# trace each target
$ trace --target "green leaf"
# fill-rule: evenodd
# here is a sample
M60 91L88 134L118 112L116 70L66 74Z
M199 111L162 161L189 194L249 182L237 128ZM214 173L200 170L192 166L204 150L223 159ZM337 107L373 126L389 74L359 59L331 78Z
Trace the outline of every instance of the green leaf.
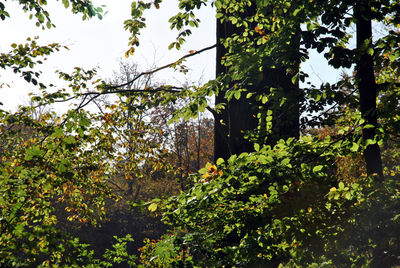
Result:
M283 166L287 166L290 162L290 159L288 158L286 158L282 160L281 163Z
M322 170L323 168L323 166L322 165L318 165L313 168L313 172L316 173Z
M70 0L62 0L62 2L65 8L68 8L70 4L69 1Z
M262 103L264 104L268 101L268 97L267 96L263 96L262 99Z
M217 165L220 165L224 163L224 159L222 158L218 158L216 162Z
M326 203L325 206L328 211L330 210L332 205L330 204L332 203Z
M57 168L59 172L60 171L62 173L66 172L67 170L67 169L63 164L59 164Z
M214 1L216 2L214 3L218 11L220 8L221 10L222 4L220 0L216 0L218 1Z
M174 45L175 47L175 42L171 43L168 47L169 50L173 49Z
M152 212L156 211L156 210L158 206L156 203L154 203L150 204L150 206L148 208L148 210Z
M296 9L293 13L293 16L296 16L301 10L301 8Z
M241 96L241 92L240 91L236 91L234 94L234 97L238 100L239 100Z
M54 131L53 136L57 138L59 138L63 136L63 130L59 127L55 128Z
M70 144L74 144L75 142L75 137L73 136L68 136L68 137L64 139L65 143Z
M29 160L33 159L33 157L39 156L39 157L43 155L44 153L44 151L39 148L40 147L35 146L29 149L27 149L27 155L25 156L25 160L29 161Z
M42 23L44 22L44 17L42 13L38 13L36 16L39 22Z
M353 143L351 148L349 149L353 152L354 152L358 151L359 147L359 144L355 143Z

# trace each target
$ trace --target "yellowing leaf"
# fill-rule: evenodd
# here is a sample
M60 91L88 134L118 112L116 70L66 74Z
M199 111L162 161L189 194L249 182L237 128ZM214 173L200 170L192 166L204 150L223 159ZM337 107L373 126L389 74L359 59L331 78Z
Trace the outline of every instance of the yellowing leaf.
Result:
M148 210L152 212L156 211L158 205L155 203L154 203L150 204L150 206L148 208Z

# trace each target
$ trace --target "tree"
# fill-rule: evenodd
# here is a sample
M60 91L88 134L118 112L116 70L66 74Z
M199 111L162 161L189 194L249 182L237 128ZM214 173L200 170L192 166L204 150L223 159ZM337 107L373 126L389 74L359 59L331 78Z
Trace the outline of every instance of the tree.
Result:
M129 237L117 241L114 250L109 250L100 258L95 258L92 251L71 234L70 229L63 229L61 222L68 221L71 225L89 223L95 225L104 218L104 202L115 197L111 192L108 183L108 177L115 171L110 161L115 156L112 144L116 143L108 125L99 116L91 114L78 108L72 109L62 116L58 116L52 112L41 112L41 116L37 118L38 107L55 102L59 98L64 98L69 94L61 90L57 92L47 92L47 86L41 82L40 72L35 70L36 66L42 63L43 58L62 48L59 44L39 45L37 39L28 38L26 44L11 44L12 51L0 54L0 68L13 70L29 83L43 92L43 97L36 96L31 99L35 106L22 106L14 113L0 111L0 127L2 138L0 157L0 204L1 208L0 223L0 267L29 266L46 267L56 265L68 265L77 266L86 265L109 266L113 263L123 261L132 262L133 256L126 256L126 244L133 239ZM30 18L35 17L37 26L54 27L50 19L50 15L44 8L47 1L18 1L23 9L30 14ZM62 1L66 9L70 6L73 13L82 13L85 20L96 15L101 18L102 9L94 7L90 1L74 1ZM76 79L69 80L75 92L94 76L94 71L85 71L76 67L74 74ZM0 3L0 16L3 21L10 16L5 3ZM67 80L72 77L63 72L59 74ZM105 127L99 129L97 124Z
M357 49L359 58L356 64L356 73L358 82L358 86L360 94L360 108L361 114L366 124L372 126L371 128L365 128L363 131L363 138L366 140L374 140L378 126L376 100L378 94L377 85L375 79L373 55L370 54L369 50L374 48L370 45L372 41L372 25L373 13L371 3L363 2L363 3L354 3L354 16L357 21L356 28ZM368 173L371 174L377 174L382 180L383 174L382 162L379 145L375 143L367 146L364 151L364 155Z

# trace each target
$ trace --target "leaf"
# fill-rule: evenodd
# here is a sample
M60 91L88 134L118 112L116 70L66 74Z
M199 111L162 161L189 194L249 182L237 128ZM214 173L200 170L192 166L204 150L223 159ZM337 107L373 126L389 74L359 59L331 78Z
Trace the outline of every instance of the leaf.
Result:
M220 165L224 163L224 159L222 158L218 158L216 162L217 165Z
M42 156L44 153L45 152L38 147L36 146L32 147L34 148L27 149L27 154L24 159L28 161L33 159L33 157L40 156Z
M293 16L296 16L301 10L301 8L296 9L293 13Z
M220 8L221 10L222 4L220 0L216 0L218 1L214 1L216 2L214 3L218 11Z
M351 148L349 149L353 152L354 152L358 151L359 147L359 144L355 143L353 143Z
M267 96L263 96L262 99L262 103L264 104L268 101L268 97Z
M290 159L288 158L286 158L282 160L281 163L283 166L288 166L289 162L290 164Z
M149 211L152 212L156 211L158 206L156 203L154 203L150 204L150 206L148 208Z
M328 211L330 210L332 205L330 204L332 203L326 203L326 205L325 206Z
M62 173L66 172L67 170L67 169L63 164L59 164L57 169Z
M313 169L313 172L316 173L322 170L323 168L323 166L321 165L317 165L319 166L315 166Z
M75 139L74 136L68 136L68 137L64 139L64 142L67 144L74 144L75 143Z
M255 142L254 147L254 148L257 153L260 149L260 145L256 143Z
M65 8L68 8L70 4L69 1L70 0L62 0L62 2Z

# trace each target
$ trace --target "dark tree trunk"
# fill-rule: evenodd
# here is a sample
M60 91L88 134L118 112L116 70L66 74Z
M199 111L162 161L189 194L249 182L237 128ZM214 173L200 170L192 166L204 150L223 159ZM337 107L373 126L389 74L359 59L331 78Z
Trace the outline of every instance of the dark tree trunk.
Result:
M279 106L280 99L274 103L270 102L260 110L251 99L248 99L243 96L237 101L234 97L228 102L225 98L225 92L220 92L215 98L215 104L225 104L225 109L219 113L214 115L215 122L214 129L214 159L222 158L227 159L233 154L239 154L243 152L250 152L254 150L253 143L244 138L247 131L256 131L259 121L257 117L257 113L270 109L274 111L273 118L272 135L270 135L267 143L272 144L281 138L285 139L291 137L299 138L299 118L300 114L299 109L299 89L298 84L292 84L292 74L287 74L286 67L272 69L264 68L263 74L263 78L257 86L252 86L251 90L260 93L263 91L267 91L272 87L280 89L280 96L286 98L287 102ZM226 49L219 41L236 33L240 33L239 29L227 22L222 23L217 19L217 32L216 75L217 76L228 72L228 68L221 64L221 59L226 53ZM266 128L262 127L257 132L261 145L263 138L267 137ZM294 72L298 71L298 61L294 61ZM248 9L248 13L256 12Z
M253 150L253 144L245 139L244 140L245 131L256 129L258 122L256 115L257 113L252 108L252 106L246 98L232 99L228 102L225 98L225 92L219 92L215 99L215 104L225 103L225 108L219 113L214 115L215 122L214 127L214 158L215 160L219 158L228 159L233 154L239 154L243 152L248 152ZM229 23L222 23L217 19L217 41L216 66L216 74L217 76L228 71L226 67L221 64L221 59L226 53L225 47L219 42L221 38L225 38L234 34L237 29Z
M359 57L356 68L356 75L360 96L360 109L362 118L365 120L365 124L369 124L375 127L369 128L363 130L363 136L364 140L370 139L374 139L376 133L376 129L378 125L377 120L377 109L376 105L377 91L377 85L375 80L373 56L368 53L368 47L372 47L367 43L372 41L371 8L366 1L359 1L356 5L354 10L357 21L357 49L359 53ZM381 154L378 144L372 144L367 146L364 152L364 157L366 164L368 174L378 174L381 179L383 176Z
M287 74L287 67L280 67L282 68L264 69L263 74L264 79L261 82L260 88L264 90L267 88L276 88L280 89L277 94L279 94L274 99L267 103L267 108L273 111L272 127L272 131L267 142L268 144L272 145L277 141L281 139L286 139L292 137L298 139L300 132L299 126L300 110L300 104L301 96L298 82L294 83L292 81L293 74ZM299 62L296 60L291 69L295 72L299 72ZM280 102L283 98L287 100L283 103ZM297 49L299 47L297 43L296 45ZM260 134L261 138L263 136L261 132Z

